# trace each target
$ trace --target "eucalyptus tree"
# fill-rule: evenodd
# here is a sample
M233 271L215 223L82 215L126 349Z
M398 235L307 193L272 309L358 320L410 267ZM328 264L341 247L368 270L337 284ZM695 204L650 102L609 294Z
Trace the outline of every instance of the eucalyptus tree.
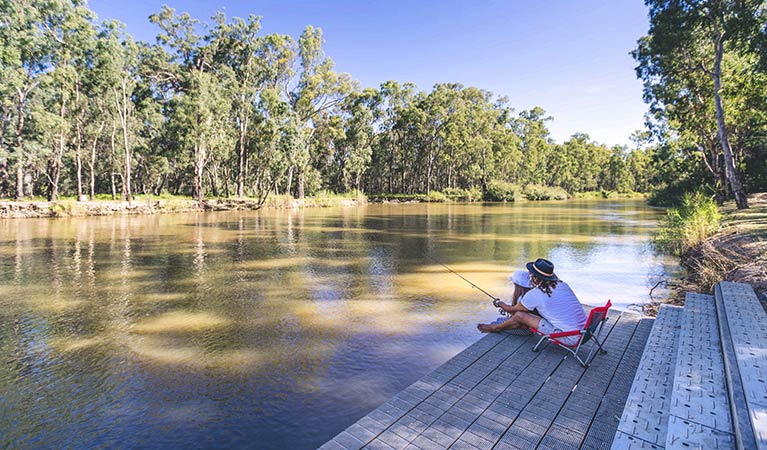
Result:
M553 118L547 115L541 107L534 107L533 109L520 112L516 122L515 132L520 138L520 145L523 156L523 163L520 167L520 172L515 176L514 181L520 183L527 183L542 184L548 179L547 168L548 160L552 153L553 146L546 123Z
M12 142L8 146L12 148L9 157L15 167L15 196L18 201L25 197L25 169L27 165L27 152L25 138L29 131L25 127L30 114L30 99L42 80L42 76L50 70L52 48L56 40L45 22L50 10L55 7L55 2L49 1L15 0L0 0L0 58L2 70L0 75L4 92L11 95L2 103L7 115L4 120L12 130Z
M40 103L37 113L48 126L42 127L40 131L46 146L52 150L48 156L45 174L48 182L47 193L49 201L58 198L64 156L72 143L78 146L82 143L72 134L82 129L78 123L81 119L80 94L91 63L90 58L95 31L91 22L94 16L92 12L79 1L71 2L53 2L45 5L45 9L41 10L40 21L51 41L49 49L51 69L43 77L46 89Z
M125 200L131 202L133 193L132 184L133 153L136 137L142 124L135 117L136 111L134 95L141 68L141 62L139 57L140 47L124 29L123 25L115 20L104 24L99 36L97 47L96 72L96 92L105 93L109 100L108 105L102 105L114 121L111 125L113 132L110 139L112 150L116 157L115 131L119 128L120 134L122 167L118 173L122 180L122 190ZM114 174L110 176L114 186Z
M174 9L164 6L161 11L150 16L150 21L159 26L161 31L157 38L158 44L167 47L171 50L170 59L157 66L155 76L168 84L170 88L173 116L170 120L174 121L178 145L190 152L193 176L192 187L193 197L202 202L204 195L204 178L207 166L212 158L220 157L231 143L231 134L227 119L231 106L229 90L232 86L221 82L216 73L215 58L217 47L223 43L213 35L200 35L199 30L200 24L187 13L177 15Z
M367 89L358 95L352 96L344 108L348 115L343 122L344 134L341 143L343 188L348 191L352 185L356 191L360 191L362 180L370 165L372 154L372 148L375 137L374 122L374 113L379 99L377 91L371 89Z
M228 24L225 15L220 12L214 16L215 26L211 31L211 39L217 41L214 57L218 66L225 69L230 80L231 89L229 91L232 98L231 116L233 125L237 128L237 171L236 194L240 199L244 196L249 148L250 129L255 118L257 97L264 87L267 69L260 55L263 45L263 40L259 35L261 17L250 15L247 20L236 17Z
M655 88L670 83L680 85L682 93L696 85L692 82L698 73L707 76L711 83L703 102L712 101L715 110L717 137L724 159L724 172L731 192L739 209L748 207L746 195L730 144L729 124L722 93L723 80L729 75L723 66L727 52L742 48L747 49L747 45L736 45L759 34L763 25L757 18L761 16L765 3L760 0L733 1L729 0L646 0L650 13L650 28L648 36L642 38L633 54L639 63L636 74L645 81L645 95L648 100L656 102L657 108L664 108L676 104L675 99L663 96L663 91Z
M415 95L415 85L411 83L402 84L391 80L381 84L378 91L376 106L373 110L377 135L371 154L371 167L367 172L368 186L378 192L394 193L396 189L395 184L397 176L403 172L403 163L404 127L402 121L402 111L410 106Z
M507 181L505 182L517 181L516 177L521 171L523 157L520 137L515 133L515 129L517 120L513 108L509 106L509 100L505 96L496 100L494 104L497 125L493 128L491 141L492 149L492 160L483 173L483 179ZM483 186L483 190L486 190L487 186Z
M325 55L322 49L323 40L321 29L307 26L298 41L298 57L300 65L300 72L297 84L288 94L288 98L301 130L297 134L305 138L304 144L289 156L290 165L288 177L288 189L289 191L293 173L297 170L298 178L297 194L299 198L304 198L304 185L306 173L311 159L310 154L311 138L315 134L311 122L321 114L331 112L342 103L346 96L353 92L356 86L348 74L334 72L334 62Z

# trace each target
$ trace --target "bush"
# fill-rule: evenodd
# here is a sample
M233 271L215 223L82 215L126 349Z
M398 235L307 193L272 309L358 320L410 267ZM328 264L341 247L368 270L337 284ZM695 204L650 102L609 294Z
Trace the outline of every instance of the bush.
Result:
M430 202L446 202L448 201L448 197L443 193L438 191L430 191L427 195L425 201Z
M321 207L328 207L341 206L349 203L350 200L360 204L367 203L367 198L362 191L354 190L344 193L336 193L326 190L318 191L315 195L306 198L307 204L314 204Z
M569 194L562 187L552 187L530 184L524 187L522 195L529 200L565 200L569 198Z
M647 198L647 194L638 192L627 192L621 193L613 191L600 190L602 191L593 191L577 192L573 194L573 197L577 199L640 199Z
M661 226L654 236L654 242L661 249L676 255L682 255L718 231L720 224L721 214L715 201L700 192L684 195L679 206L667 210L666 216L661 222Z
M520 187L514 184L496 180L494 180L487 184L487 189L485 193L485 199L491 201L498 201L511 202L519 200L521 197L521 191Z
M480 189L476 187L470 189L452 188L446 188L443 192L446 197L453 201L471 202L478 201L482 200L482 193Z

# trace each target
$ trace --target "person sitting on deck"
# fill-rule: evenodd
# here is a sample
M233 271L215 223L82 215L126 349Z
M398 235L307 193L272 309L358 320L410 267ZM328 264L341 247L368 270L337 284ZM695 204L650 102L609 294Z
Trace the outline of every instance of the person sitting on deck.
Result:
M550 334L563 331L579 330L585 325L587 318L585 311L570 287L556 276L553 263L540 257L536 261L527 263L532 289L523 295L516 304L510 305L503 302L498 302L497 306L511 314L510 318L503 322L495 324L479 324L477 328L482 332L498 332L504 330L534 328L545 334ZM573 344L577 342L578 336L569 336L560 340L567 344ZM532 313L536 308L540 316Z
M511 298L511 306L516 305L519 299L532 288L530 281L530 276L528 271L524 270L516 270L510 277L510 279L514 285L514 291Z

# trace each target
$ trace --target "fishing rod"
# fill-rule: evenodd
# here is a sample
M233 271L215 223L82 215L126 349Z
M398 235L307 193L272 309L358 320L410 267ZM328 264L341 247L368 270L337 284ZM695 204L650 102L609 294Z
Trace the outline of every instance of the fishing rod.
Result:
M493 300L493 305L499 309L500 314L505 316L508 313L499 307L500 298L496 297L492 295L469 280L460 274L456 272L449 267L444 264L439 263L444 267L450 272L456 275L468 283L473 287L477 289Z

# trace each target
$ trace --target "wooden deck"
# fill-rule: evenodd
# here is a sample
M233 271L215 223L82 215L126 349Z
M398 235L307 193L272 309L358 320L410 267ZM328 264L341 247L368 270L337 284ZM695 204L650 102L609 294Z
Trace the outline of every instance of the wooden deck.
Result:
M631 313L616 312L610 315L603 331L607 353L597 355L590 367L585 369L571 356L561 349L550 345L537 352L530 351L537 340L534 336L522 337L505 334L489 334L361 419L320 448L324 450L383 449L553 449L609 449L611 445L654 320Z

